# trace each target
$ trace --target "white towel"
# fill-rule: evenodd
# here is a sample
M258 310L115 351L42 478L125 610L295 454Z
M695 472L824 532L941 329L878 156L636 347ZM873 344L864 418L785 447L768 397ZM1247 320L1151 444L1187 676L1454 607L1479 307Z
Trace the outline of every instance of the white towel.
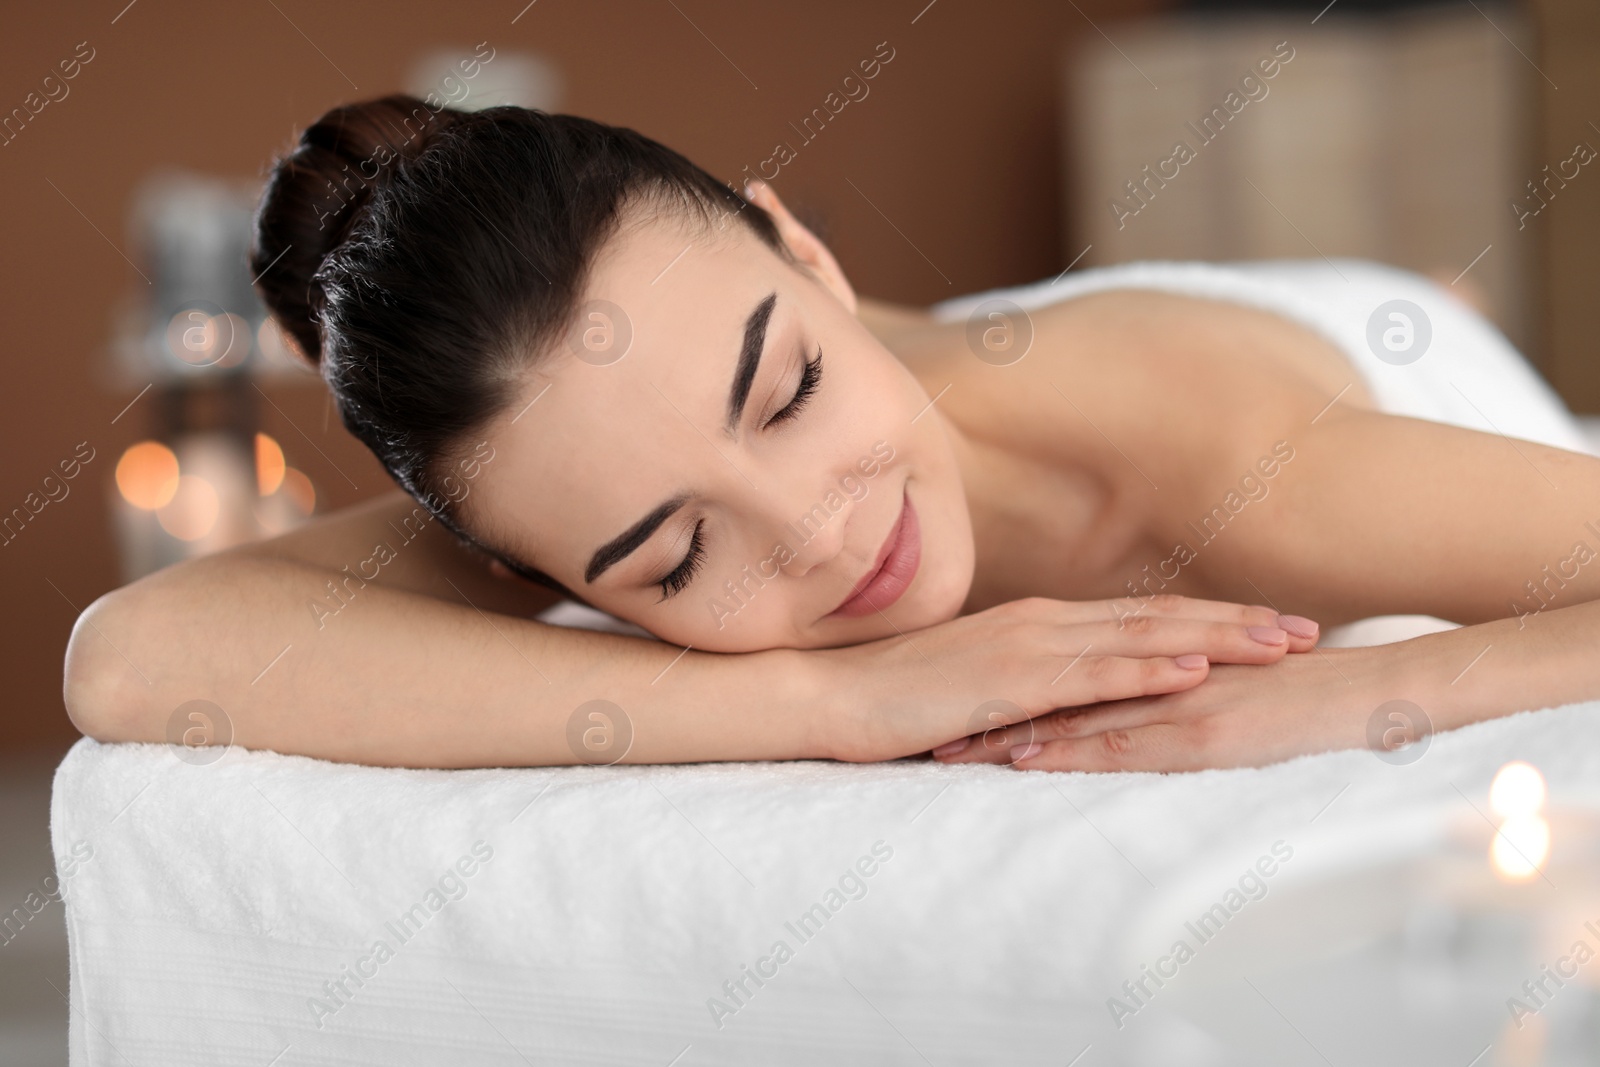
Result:
M77 744L57 773L51 828L57 856L92 852L64 882L71 950L72 1064L248 1065L463 1064L1063 1064L1092 1044L1082 1064L1267 1063L1244 1055L1213 1062L1158 1054L1166 1001L1118 1030L1106 1005L1127 972L1123 937L1152 903L1182 889L1198 871L1244 869L1280 839L1295 851L1273 882L1273 893L1347 853L1352 833L1380 852L1404 815L1444 809L1473 826L1494 770L1513 757L1532 761L1548 776L1554 808L1600 807L1600 702L1513 716L1437 736L1417 763L1392 767L1365 750L1325 754L1261 769L1173 775L1028 774L986 765L791 763L460 771L385 770L233 749L212 766L189 766L165 746ZM1329 1004L1295 1017L1337 1063L1409 1064L1407 1048L1368 1041ZM1527 974L1492 974L1488 1002L1459 1033L1423 1033L1446 1061L1466 1063L1505 1024L1501 1003ZM1183 912L1199 914L1228 886L1201 882ZM326 986L344 977L350 995L333 999ZM1241 986L1221 993L1244 1004L1254 995ZM380 940L395 953L379 963L370 953ZM744 968L768 972L758 988Z

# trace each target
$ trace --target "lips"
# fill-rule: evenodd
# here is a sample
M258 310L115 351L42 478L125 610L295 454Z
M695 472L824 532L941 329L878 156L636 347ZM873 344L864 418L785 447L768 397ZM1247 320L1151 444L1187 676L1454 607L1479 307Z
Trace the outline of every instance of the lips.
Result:
M832 612L830 616L857 617L885 609L898 600L912 582L920 562L921 542L917 515L908 494L903 496L903 505L899 515L877 555L872 569L855 584L849 597Z

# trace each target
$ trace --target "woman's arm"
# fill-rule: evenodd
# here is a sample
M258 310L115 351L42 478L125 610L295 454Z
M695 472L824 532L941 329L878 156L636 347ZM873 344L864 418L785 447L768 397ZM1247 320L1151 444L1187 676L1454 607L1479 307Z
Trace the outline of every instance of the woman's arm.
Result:
M1600 600L1549 611L1524 628L1513 617L1369 648L1319 650L1315 655L1292 656L1263 670L1217 664L1205 686L1184 692L1062 711L990 733L983 742L940 757L950 762L1014 762L1022 770L1130 771L1181 771L1266 764L1321 751L1367 747L1386 754L1433 733L1517 712L1571 703L1600 695Z
M972 731L974 711L1004 695L1020 717L1089 702L1180 690L1200 683L1208 670L1179 667L1174 657L1196 651L1221 662L1272 663L1289 649L1252 641L1245 627L1271 623L1272 611L1173 598L1126 627L1108 602L1021 601L902 637L844 649L718 655L627 636L549 626L527 618L548 602L525 585L488 578L485 566L398 494L275 540L176 565L99 599L81 618L68 648L65 688L68 711L82 731L104 741L163 741L184 703L205 699L226 712L237 745L360 763L436 767L799 758L886 759L924 751ZM604 739L606 726L583 708L598 699L623 709L614 737L631 731L628 748L584 746L583 737Z
M1292 420L1256 427L1258 435L1294 441L1295 456L1276 476L1268 496L1249 502L1197 556L1210 588L1250 591L1285 611L1303 611L1338 621L1382 614L1426 614L1466 623L1458 629L1371 648L1323 650L1289 658L1262 672L1219 664L1205 687L1186 692L1039 717L945 758L957 761L1010 761L1014 749L1024 770L1182 770L1267 763L1306 753L1368 745L1402 721L1423 733L1600 696L1600 459L1456 427L1362 410L1335 407L1313 425L1288 396L1268 409ZM1387 717L1393 701L1406 701L1400 721Z
M1295 451L1263 500L1251 503L1213 544L1199 550L1209 588L1222 595L1253 594L1296 605L1329 624L1384 614L1428 614L1467 625L1600 599L1600 458L1444 424L1337 405L1311 425L1315 410L1298 411L1304 402L1285 408L1257 435L1290 441Z
M643 639L547 626L530 620L557 597L530 583L492 578L483 562L401 493L393 493L372 504L347 510L279 538L170 567L103 597L78 621L67 655L66 702L73 721L86 733L107 741L167 741L168 718L188 700L205 699L225 710L238 745L365 763L435 767L579 762L567 741L566 720L577 707L597 697L620 705L639 733L635 754L660 760L823 754L817 718L783 702L804 700L809 680L790 668L791 653L760 654L749 662L791 683L777 696L758 687L756 670L727 671L724 660L693 656L672 664L680 649ZM722 692L724 708L780 705L763 721L708 711L703 722L663 714L658 694L685 690Z

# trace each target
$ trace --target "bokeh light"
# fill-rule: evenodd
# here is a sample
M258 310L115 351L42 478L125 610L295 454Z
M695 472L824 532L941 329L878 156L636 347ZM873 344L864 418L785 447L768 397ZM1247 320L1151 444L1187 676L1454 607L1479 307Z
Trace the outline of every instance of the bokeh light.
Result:
M1502 819L1534 815L1543 807L1547 791L1543 776L1535 767L1525 761L1511 761L1502 766L1493 779L1489 795L1490 809Z
M166 335L169 351L180 360L193 366L202 367L213 365L218 360L220 331L218 320L200 308L186 308L174 314L168 324Z
M1498 874L1511 881L1526 881L1537 873L1548 857L1550 849L1550 827L1545 819L1537 815L1523 815L1505 819L1494 838L1491 847L1491 863Z
M145 441L130 446L119 459L115 472L115 480L122 497L135 507L149 511L157 510L170 502L179 489L180 473L177 457L170 448L156 441Z
M220 499L216 490L209 481L194 475L181 475L178 480L177 490L168 503L156 512L161 526L172 536L185 541L197 541L209 534L216 525L220 512Z
M316 497L315 489L309 478L302 471L286 466L283 479L282 490L291 500L299 513L304 516L310 515L314 509Z
M248 321L236 313L228 312L212 318L218 335L218 346L214 352L216 366L231 367L241 365L250 353L253 332Z
M258 432L255 436L255 462L259 496L267 496L277 491L284 481L286 466L284 454L280 445L269 435Z
M300 354L297 343L279 327L275 320L269 317L262 321L256 335L257 344L264 357L270 362L282 365L288 365L303 371L307 369L307 364Z

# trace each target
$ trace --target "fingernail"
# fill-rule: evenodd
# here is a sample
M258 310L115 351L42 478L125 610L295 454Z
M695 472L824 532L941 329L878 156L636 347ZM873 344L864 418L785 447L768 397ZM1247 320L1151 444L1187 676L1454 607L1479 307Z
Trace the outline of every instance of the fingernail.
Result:
M970 737L962 737L932 749L932 754L936 757L944 757L958 754L967 748L970 743Z
M1036 742L1015 746L1009 752L1013 763L1032 757L1042 751L1043 745Z
M1277 616L1276 622L1279 627L1298 637L1307 638L1316 637L1319 631L1319 625L1311 619L1295 615L1281 615Z
M1278 627L1258 626L1247 627L1247 634L1254 640L1260 643L1272 646L1283 645L1287 640L1287 633Z
M1180 667L1189 670L1198 670L1204 668L1208 662L1207 657L1202 654L1186 654L1175 657L1175 663Z

